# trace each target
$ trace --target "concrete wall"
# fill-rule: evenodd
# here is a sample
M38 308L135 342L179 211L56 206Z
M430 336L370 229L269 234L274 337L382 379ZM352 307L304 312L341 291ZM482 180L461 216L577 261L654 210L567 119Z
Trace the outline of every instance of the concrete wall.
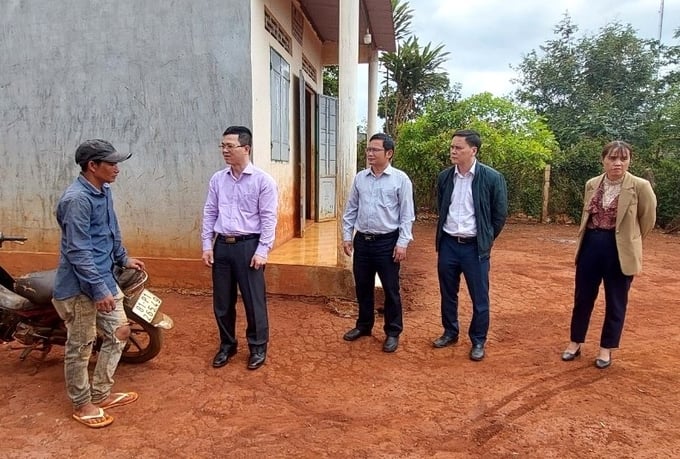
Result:
M86 138L105 138L120 150L133 152L133 158L121 164L121 173L112 188L125 243L134 256L200 258L199 230L208 177L224 165L218 146L224 128L230 124L252 125L251 6L251 2L214 0L118 0L114 2L98 0L1 0L0 13L0 232L27 235L31 241L23 248L41 252L56 252L59 233L53 213L60 194L80 171L72 159L77 145Z

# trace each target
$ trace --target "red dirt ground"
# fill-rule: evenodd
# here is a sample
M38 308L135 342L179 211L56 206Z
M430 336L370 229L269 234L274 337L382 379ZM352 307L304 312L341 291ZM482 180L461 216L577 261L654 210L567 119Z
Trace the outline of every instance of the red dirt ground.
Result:
M401 457L418 458L513 457L576 458L586 457L641 458L680 457L679 308L678 261L680 257L680 238L655 232L645 243L644 273L634 280L621 349L613 354L613 366L606 370L594 369L603 305L599 299L583 355L574 362L562 362L559 356L567 342L573 284L573 255L576 227L510 224L501 235L492 254L492 319L486 359L479 363L468 360L469 343L466 338L453 348L433 349L429 343L441 333L432 222L419 222L401 275L406 325L397 353L383 354L381 317L373 335L350 344L342 340L343 333L354 325L355 305L344 301L278 296L270 298L271 343L267 364L258 371L247 371L242 305L238 303L240 352L225 368L213 369L210 364L217 345L210 296L202 292L157 291L165 300L165 311L175 319L176 328L166 333L165 347L157 358L143 365L120 365L114 389L140 392L139 402L110 410L116 422L102 430L89 429L73 421L63 385L62 349L54 351L34 376L32 361L21 362L8 344L0 345L1 457L254 457ZM462 328L469 324L470 303L464 290L461 303Z

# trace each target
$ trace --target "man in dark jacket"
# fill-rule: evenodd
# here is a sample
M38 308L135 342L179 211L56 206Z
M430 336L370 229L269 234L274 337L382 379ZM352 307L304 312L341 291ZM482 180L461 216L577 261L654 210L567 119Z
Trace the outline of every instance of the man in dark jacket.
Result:
M477 161L476 156L481 146L480 134L473 130L459 130L454 133L450 148L450 158L453 165L439 174L437 187L439 218L436 237L436 247L438 254L438 272L441 297L441 311L444 333L432 343L435 348L442 348L456 343L459 337L458 300L461 273L464 274L472 302L473 314L469 329L471 343L470 360L481 361L485 355L485 346L489 325L489 262L492 245L504 226L507 215L507 190L504 177L496 170Z

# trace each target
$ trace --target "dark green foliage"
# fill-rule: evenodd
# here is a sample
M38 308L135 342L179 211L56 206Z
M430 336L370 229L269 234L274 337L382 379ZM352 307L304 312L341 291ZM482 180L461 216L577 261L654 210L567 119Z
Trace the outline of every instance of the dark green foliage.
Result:
M410 128L406 134L400 135L400 139L397 145L393 163L396 167L405 171L413 181L414 195L417 208L424 208L436 211L436 178L441 171L450 165L448 154L450 139L449 133L440 133L430 137L422 135L412 136L408 132L413 132ZM409 124L409 128L414 127Z
M464 127L478 130L484 142L478 156L479 160L499 170L506 178L508 184L510 212L540 216L542 199L542 179L544 166L551 158L556 146L554 139L544 122L531 111L503 98L497 98L488 93L482 93L461 101L456 100L457 94L441 95L428 104L424 114L413 121L402 125L399 130L395 164L407 172L414 183L417 206L433 209L436 203L435 185L438 173L450 166L449 148L453 131Z
M658 199L657 216L657 224L664 227L677 220L680 215L680 161L676 158L672 159L662 159L659 163L654 172L655 190Z
M543 171L539 170L526 168L525 165L517 161L509 161L498 166L498 170L503 174L506 179L508 191L508 207L510 215L524 214L528 216L539 218L541 216L543 193L542 187L543 177Z
M586 181L602 172L600 157L603 146L608 142L604 139L592 139L584 138L554 156L551 172L551 191L549 211L550 215L566 214L576 222L580 221L583 204L584 189Z
M323 70L323 89L324 95L332 97L338 97L339 79L339 66L326 66Z
M631 26L614 23L604 26L596 36L586 35L577 39L574 34L579 30L566 15L563 21L554 29L557 37L541 46L542 54L532 50L518 66L519 77L514 81L520 84L520 88L516 93L518 100L529 105L545 116L562 149L576 143L584 136L595 138L624 139L635 143L637 130L657 98L657 87L656 76L661 63L657 41L639 39Z
M566 214L576 218L581 214L583 187L587 179L601 172L600 153L605 143L616 139L628 141L635 149L631 172L644 177L654 177L658 202L658 223L663 225L680 215L677 207L680 176L680 68L680 46L660 45L658 41L638 38L632 26L612 23L606 25L596 34L576 37L577 28L567 15L555 28L555 38L546 42L539 53L534 50L528 53L516 69L520 76L514 81L520 85L515 97L545 117L559 144L561 151L553 161L550 213Z

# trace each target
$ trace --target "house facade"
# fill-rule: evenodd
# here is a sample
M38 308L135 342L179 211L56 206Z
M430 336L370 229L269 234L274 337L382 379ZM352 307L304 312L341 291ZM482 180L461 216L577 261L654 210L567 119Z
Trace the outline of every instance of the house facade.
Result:
M323 97L323 66L341 63L343 32L341 16L345 7L358 33L344 38L358 45L356 64L369 61L379 49L394 50L390 0L307 0L144 0L120 0L113 2L82 0L1 2L0 9L0 223L0 231L28 236L31 244L20 249L54 255L58 250L59 230L53 214L59 196L79 172L73 158L76 146L88 137L110 140L118 150L132 152L133 157L121 165L121 172L112 188L126 246L135 255L165 259L198 259L202 208L210 176L225 165L219 147L222 132L228 125L241 124L251 127L254 135L252 161L276 178L280 195L276 245L303 235L308 222L335 218L343 201L337 176L345 177L349 171L338 170L338 131L346 128L337 116L352 100Z

